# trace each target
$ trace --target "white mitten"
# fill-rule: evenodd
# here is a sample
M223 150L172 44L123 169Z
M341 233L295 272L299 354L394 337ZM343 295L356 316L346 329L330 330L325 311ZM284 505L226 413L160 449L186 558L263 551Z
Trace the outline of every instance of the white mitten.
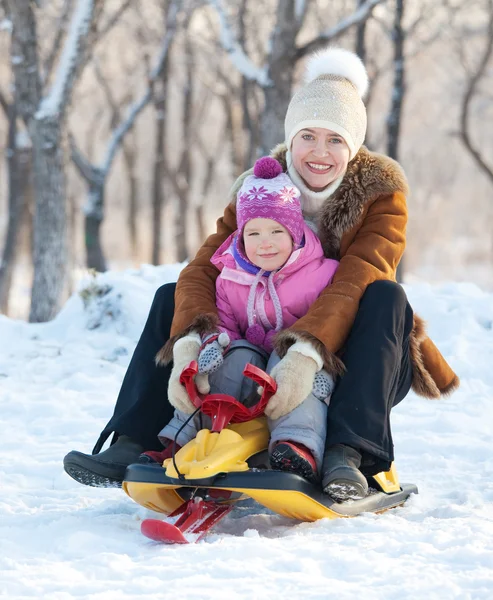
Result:
M218 332L209 335L205 337L200 350L198 360L198 365L199 373L210 373L214 372L220 368L224 361L223 356L230 343L229 335L225 332L220 333Z
M180 339L174 344L173 351L173 366L170 377L168 387L168 399L171 405L177 409L187 414L192 414L196 409L189 397L184 387L179 380L183 369L192 361L197 361L201 344L201 339L199 333L192 333ZM200 393L208 393L210 390L207 374L197 375L194 379Z
M275 420L289 413L302 403L311 392L313 388L315 375L322 367L322 361L317 352L308 344L303 342L292 345L282 360L275 366L270 374L277 383L277 391L270 399L265 409L265 414L270 418ZM297 351L296 346L305 350L308 346L308 352L304 353Z

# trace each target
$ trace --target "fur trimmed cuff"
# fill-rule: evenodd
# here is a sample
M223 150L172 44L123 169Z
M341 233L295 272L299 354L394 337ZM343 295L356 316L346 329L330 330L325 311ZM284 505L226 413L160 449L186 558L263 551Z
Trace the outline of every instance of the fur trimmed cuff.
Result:
M280 357L283 358L291 347L297 343L308 343L322 359L323 367L327 372L335 378L344 374L345 367L341 359L333 353L326 349L322 342L310 333L303 331L292 331L287 329L278 333L274 339L274 348ZM315 360L314 356L308 355L309 356Z
M198 335L200 339L209 334L217 331L218 323L218 319L217 315L211 314L201 314L194 318L192 322L185 330L169 339L156 355L155 362L157 366L166 366L173 361L173 349L175 344L181 339L193 334Z
M317 372L323 368L323 360L321 356L313 346L310 342L302 341L296 341L288 350L288 352L297 352L305 356L314 360L317 365Z

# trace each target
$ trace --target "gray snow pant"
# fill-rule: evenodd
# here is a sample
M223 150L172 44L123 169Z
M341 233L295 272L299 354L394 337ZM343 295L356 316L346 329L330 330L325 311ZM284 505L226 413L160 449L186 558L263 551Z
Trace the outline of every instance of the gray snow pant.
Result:
M211 393L221 393L233 396L248 407L258 403L257 384L242 375L245 364L250 363L270 373L272 369L281 359L275 352L270 356L263 350L244 340L233 341L224 358L224 362L220 369L209 375ZM275 444L280 441L289 441L301 443L311 451L316 461L319 472L322 464L327 427L327 406L330 398L320 402L312 393L299 406L290 413L276 420L268 419L268 426L271 433L269 452L271 452ZM174 416L158 435L161 442L165 444L174 439L182 447L194 438L201 428L211 428L211 419L198 413L184 426L190 415L175 409Z

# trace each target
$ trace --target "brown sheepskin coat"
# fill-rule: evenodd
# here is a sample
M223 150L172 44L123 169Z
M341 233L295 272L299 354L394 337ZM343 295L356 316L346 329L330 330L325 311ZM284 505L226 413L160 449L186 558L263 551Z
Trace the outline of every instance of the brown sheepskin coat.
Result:
M336 353L342 348L354 323L360 300L368 285L377 280L395 280L397 267L405 247L408 184L399 164L385 156L371 152L363 146L350 164L340 186L321 208L319 224L319 234L326 257L340 259L340 265L331 284L325 289L306 315L293 325L276 336L275 348L282 357L294 342L301 339L312 343L324 359L325 368L333 374L341 374L344 368ZM212 255L229 235L237 228L235 203L236 193L248 172L239 177L232 190L232 198L223 215L217 222L217 231L207 239L195 258L180 274L175 295L175 310L171 333L172 338L162 359L170 358L170 352L174 341L194 329L204 333L214 329L217 321L217 312L215 304L215 281L219 272L210 262ZM427 337L423 321L415 314L410 343L413 371L413 388L416 393L431 398L437 398L458 388L459 380L431 340ZM280 145L271 153L286 168L286 146Z

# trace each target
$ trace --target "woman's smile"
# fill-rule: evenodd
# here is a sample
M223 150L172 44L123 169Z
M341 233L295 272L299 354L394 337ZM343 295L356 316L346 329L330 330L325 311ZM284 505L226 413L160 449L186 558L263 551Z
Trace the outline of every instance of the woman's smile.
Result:
M306 163L309 169L318 174L324 174L329 172L329 171L332 167L332 165L321 164L321 163L308 162Z

